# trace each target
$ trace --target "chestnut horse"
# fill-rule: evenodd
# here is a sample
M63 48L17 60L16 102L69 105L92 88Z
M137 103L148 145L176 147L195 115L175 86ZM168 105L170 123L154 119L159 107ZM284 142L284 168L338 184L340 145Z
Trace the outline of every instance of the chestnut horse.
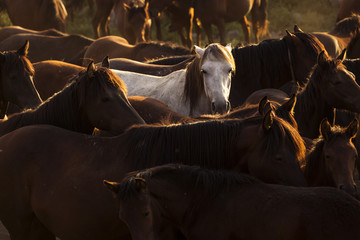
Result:
M0 43L0 50L11 50L16 49L23 44L25 40L29 40L31 45L31 50L28 57L33 62L35 62L52 59L55 60L59 60L80 65L86 49L94 40L88 38L81 35L69 35L57 37L53 36L47 36L32 34L18 34L9 37Z
M215 0L197 0L194 2L195 6L195 17L199 18L204 29L208 37L209 42L214 42L211 26L212 24L216 25L219 31L220 39L220 44L226 44L225 33L225 22L239 21L242 26L246 42L250 44L250 24L247 20L246 16L250 11L252 15L252 25L254 33L255 42L259 42L259 37L268 33L267 7L268 0L225 0L221 1Z
M131 128L121 135L109 138L93 137L48 125L26 126L0 137L1 156L0 161L0 219L9 232L12 238L52 239L54 235L63 240L77 239L98 240L128 239L129 233L124 223L118 220L117 203L103 186L102 180L120 181L128 172L172 162L203 166L210 168L224 168L251 174L267 182L298 186L305 186L305 180L298 163L306 155L302 139L295 129L270 111L263 116L242 120L225 120L166 126L137 126Z
M360 15L355 15L355 14L342 20L336 23L335 28L329 32L316 32L312 34L319 39L323 44L329 55L333 57L337 57L341 53L343 49L348 48L348 46L355 34L360 28ZM295 26L294 32L300 31L296 25Z
M0 30L0 42L13 35L24 33L28 33L41 35L50 36L66 36L67 34L61 32L55 29L49 29L41 31L39 31L28 29L18 26L5 26L7 27L2 27Z
M129 228L133 240L166 240L162 236L162 231L170 226L175 227L184 239L191 240L203 240L214 239L218 240L239 239L251 239L255 240L272 239L290 239L294 240L311 239L323 240L356 239L360 236L360 204L357 200L338 190L329 188L295 188L286 186L266 184L248 175L219 171L209 170L193 166L171 165L166 165L130 174L120 183L104 181L105 185L110 189L117 198L120 204L119 210L116 212Z
M65 32L65 27L67 12L64 5L61 0L29 0L25 1L21 0L3 0L0 4L1 8L0 10L6 10L13 25L17 25L35 30L45 30L50 28L54 28L63 32Z
M331 127L331 126L326 118L321 122L320 129L320 137L316 140L313 148L306 158L306 165L304 169L304 174L309 186L328 186L335 187L348 193L356 197L358 193L353 174L355 170L355 163L358 158L358 154L352 140L358 134L358 122L355 118L347 127L342 128L338 126Z
M145 123L138 114L131 106L126 97L127 93L125 84L115 75L109 70L105 68L96 69L92 62L86 71L79 73L79 76L75 77L67 87L52 97L35 109L29 110L10 116L8 120L0 122L0 136L24 126L38 124L49 124L73 131L77 131L91 135L95 127L99 129L107 131L114 135L122 132L131 125Z
M143 61L151 59L158 58L166 56L185 55L191 54L191 51L188 49L171 43L165 42L144 42L133 45L127 43L117 37L112 39L107 38L95 40L88 48L85 53L84 56L83 66L86 66L91 59L95 62L101 62L104 57L107 56L110 58L126 58L138 61Z
M27 58L29 46L29 41L24 41L22 46L16 51L8 51L0 52L0 118L4 118L7 110L8 102L12 103L16 105L21 109L33 108L38 106L42 101L34 85L33 81L34 69L31 63Z

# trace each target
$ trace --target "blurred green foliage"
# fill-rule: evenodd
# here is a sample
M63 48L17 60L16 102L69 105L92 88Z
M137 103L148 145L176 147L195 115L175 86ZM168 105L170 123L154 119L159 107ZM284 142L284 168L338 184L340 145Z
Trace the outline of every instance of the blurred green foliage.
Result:
M270 37L277 38L285 35L285 29L292 31L294 24L296 24L305 31L309 32L320 31L328 31L333 28L336 19L337 9L331 5L329 0L268 0L268 11L269 29L272 36L265 36L266 39ZM94 36L91 24L92 17L95 13L90 11L86 6L85 8L75 13L75 17L73 22L69 17L67 21L67 33L73 33L82 34L90 37ZM228 39L234 46L243 40L243 34L240 24L236 22L227 23L226 29L233 36L232 39ZM180 39L177 33L168 31L170 23L167 17L163 15L162 26L164 41L171 41L180 43ZM6 13L2 12L0 15L0 26L12 25ZM116 27L111 24L110 29L111 34L118 35L119 33L116 28ZM153 26L151 35L153 40L155 37L155 29ZM207 42L207 40L204 33L202 33L203 44ZM214 36L218 33L217 29L213 26ZM251 19L250 13L248 18Z

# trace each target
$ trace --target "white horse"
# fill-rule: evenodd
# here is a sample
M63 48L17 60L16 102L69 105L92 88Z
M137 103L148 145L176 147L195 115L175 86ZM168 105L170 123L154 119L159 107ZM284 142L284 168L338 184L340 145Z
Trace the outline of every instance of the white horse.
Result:
M129 96L142 96L151 97L163 102L175 111L183 115L195 117L204 114L220 114L227 113L230 109L230 104L228 100L230 91L232 73L235 71L235 65L233 57L231 53L231 45L229 44L225 47L217 43L208 45L205 49L195 46L195 50L197 54L196 58L187 65L186 69L176 71L164 76L157 76L110 69L116 74L127 84Z

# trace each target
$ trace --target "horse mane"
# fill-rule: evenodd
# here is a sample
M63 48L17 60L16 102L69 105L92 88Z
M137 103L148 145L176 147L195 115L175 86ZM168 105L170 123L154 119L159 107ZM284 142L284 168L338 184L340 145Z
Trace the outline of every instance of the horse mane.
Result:
M324 137L321 135L316 139L314 140L314 144L312 148L306 158L306 163L304 171L305 178L308 180L309 179L316 179L322 173L322 169L321 164L323 160L321 157L324 145L325 145L325 141ZM331 134L329 134L327 142L342 135L346 135L346 134L345 130L347 129L337 125L333 127L331 127Z
M152 49L155 51L159 51L159 55L163 52L167 52L171 54L172 55L188 55L192 53L189 49L182 46L177 45L173 43L169 42L149 41L151 42L141 42L136 44L133 50L133 55L136 55L145 48Z
M82 104L85 104L85 96L89 90L87 90L89 83L89 77L86 71L83 71L61 91L52 96L36 108L23 111L23 112L12 115L8 120L4 121L0 124L0 129L11 131L17 128L35 123L40 125L44 120L46 124L52 124L56 126L76 131L90 131L85 133L91 134L94 128L78 122L82 120L76 117L81 111ZM104 89L115 88L119 89L125 93L126 93L126 85L115 75L108 68L100 68L94 72L94 80L91 84L95 84L95 86L91 87L91 91L104 91Z
M224 160L229 158L233 154L231 150L236 141L241 135L243 129L250 126L263 124L263 116L253 117L253 118L238 120L221 120L172 125L166 126L156 126L152 125L142 126L135 126L129 129L124 133L126 137L128 146L126 156L128 159L132 159L132 163L136 169L141 169L173 162L192 165L198 165L209 168L225 168ZM262 153L270 155L278 151L279 145L283 143L283 134L287 135L295 147L294 151L299 157L303 158L305 153L305 147L302 139L296 130L290 124L275 116L271 130L267 133L262 142ZM156 154L155 158L149 158L152 154Z
M340 21L336 23L335 27L330 33L334 35L346 35L351 34L358 30L360 27L360 15L354 13L349 17L345 18Z

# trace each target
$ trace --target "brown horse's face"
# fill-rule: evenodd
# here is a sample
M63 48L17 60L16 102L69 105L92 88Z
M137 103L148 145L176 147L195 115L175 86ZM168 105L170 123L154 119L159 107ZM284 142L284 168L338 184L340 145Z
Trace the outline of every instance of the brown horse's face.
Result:
M5 101L10 102L15 104L22 109L30 108L34 108L38 106L42 101L34 85L33 80L33 73L32 66L30 62L25 58L25 55L21 55L18 50L18 52L10 52L0 53L1 89L4 102Z
M360 112L360 86L356 83L354 74L346 70L346 69L343 65L339 65L335 67L332 67L333 63L330 62L330 66L324 66L332 69L321 73L322 77L321 86L323 93L327 103L331 106L337 108L350 110L356 112Z
M335 186L336 187L347 192L352 195L357 194L357 189L356 185L354 181L353 174L355 170L355 163L358 156L356 149L349 138L344 135L342 135L332 139L324 144L323 151L323 158L325 162L327 173L331 176Z
M121 89L112 85L102 85L99 90L100 85L96 83L97 79L91 79L89 85L86 90L85 99L83 105L84 113L85 117L90 121L91 125L103 130L111 132L113 134L118 134L124 131L125 129L134 124L145 124L144 120L139 115L129 102L123 89ZM109 71L108 71L112 78L118 78Z
M238 158L244 159L235 167L241 172L246 172L253 176L254 176L267 183L279 184L297 186L306 186L306 181L298 163L303 160L305 153L305 147L299 134L292 126L284 121L277 118L274 118L272 123L265 123L267 120L260 126L253 126L244 131L242 135L243 140L239 141L238 149L244 149L240 152L238 152Z

